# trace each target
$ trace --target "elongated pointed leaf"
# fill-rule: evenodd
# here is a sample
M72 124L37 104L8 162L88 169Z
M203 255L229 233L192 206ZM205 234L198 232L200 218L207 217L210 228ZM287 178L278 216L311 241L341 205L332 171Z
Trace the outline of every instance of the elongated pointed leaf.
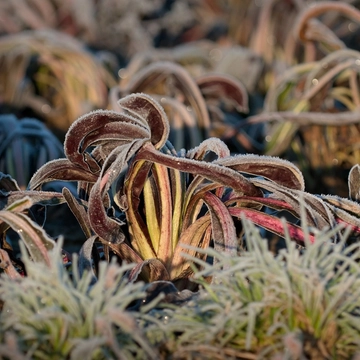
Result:
M140 127L143 125L130 116L113 111L107 110L97 110L82 116L70 126L65 139L64 146L65 154L69 161L87 170L87 169L96 168L97 165L90 157L86 157L84 153L86 147L90 146L92 142L96 141L97 136L101 136L103 132L108 132L105 125L115 122L129 123L136 124ZM86 138L89 136L91 141ZM86 144L84 149L84 143Z
M261 188L271 192L271 197L284 201L290 204L295 211L293 213L300 219L301 197L305 200L303 205L306 213L307 221L309 225L320 229L335 225L335 221L333 216L321 199L305 192L288 188L275 183L274 182L259 178L255 178L250 180Z
M125 240L125 236L121 228L124 223L117 219L109 217L104 206L103 197L102 192L100 186L100 181L98 181L93 187L90 193L88 213L90 223L91 227L96 234L110 243L120 243Z
M49 205L57 205L66 202L61 193L45 191L33 191L21 190L19 191L13 191L9 193L5 196L0 195L0 209L1 209L23 199L25 197L31 198L32 204L39 204L44 206Z
M146 222L150 239L155 252L158 253L158 248L160 240L160 228L159 224L161 220L160 219L160 207L158 193L155 181L152 176L148 177L144 185L143 193L144 203L144 207Z
M103 169L106 169L101 175L90 191L88 215L92 230L101 238L104 239L110 243L119 243L124 241L125 237L120 227L123 223L116 219L108 217L104 204L104 197L107 196L107 192L114 181L119 175L130 159L140 146L141 148L143 140L135 140L130 143L116 148L109 156L110 159L114 158L114 161L109 161L103 165Z
M227 208L219 198L210 192L205 192L203 198L209 210L211 218L211 222L212 232L211 237L214 242L214 247L216 251L229 253L228 254L234 256L237 254L237 237L235 228L234 223L230 214Z
M146 121L149 126L151 134L150 135L150 139L152 143L156 149L160 149L165 143L168 138L170 129L167 117L163 109L159 104L159 103L149 96L145 94L131 94L120 100L119 101L119 105L123 108L130 112L135 114Z
M246 113L249 109L248 108L248 95L246 90L244 86L240 81L233 77L229 75L225 74L206 74L202 76L197 78L196 82L205 98L217 99L218 101L229 102L237 111Z
M13 209L21 210L28 208L32 201L28 198L24 198L23 200L13 204L9 210L4 210L0 211L0 223L5 222L15 231L16 231L24 242L31 256L35 261L44 262L50 266L50 259L47 251L50 250L54 247L55 243L52 239L50 239L43 229L35 223L28 217L21 213L15 213Z
M172 238L171 242L172 246L172 254L174 251L176 246L179 239L181 226L182 226L183 216L183 210L184 194L185 184L184 175L177 170L169 169L169 173L171 186L172 202L172 210L173 210L171 223L172 221Z
M91 226L88 218L86 206L84 203L82 203L80 199L76 199L72 193L71 194L70 190L64 187L62 191L64 197L71 211L77 220L86 237L86 238L90 238L92 234L91 231Z
M155 249L153 248L147 226L144 222L139 212L140 196L147 178L150 170L153 164L143 161L133 162L131 171L128 173L128 177L125 182L125 195L128 203L128 207L126 211L126 215L128 222L132 226L129 226L129 230L131 238L131 243L135 250L141 255L143 259L150 259L156 257Z
M246 207L255 208L261 210L265 206L278 211L287 211L295 215L299 215L297 213L289 203L285 201L270 197L266 196L262 197L256 197L240 196L242 197L235 196L231 196L224 200L224 202L227 206L231 206L232 204L236 203L235 207Z
M170 280L170 276L163 263L157 258L154 258L143 261L135 266L130 272L129 276L129 280L132 282L136 281L140 277L145 280L149 282L160 280L168 281Z
M198 86L195 81L183 67L175 63L164 61L158 61L160 62L155 62L145 67L132 77L125 90L126 93L145 92L149 84L153 87L157 84L166 81L171 77L173 80L173 85L183 93L186 102L193 108L197 118L199 127L205 129L210 129L210 120L205 101Z
M5 209L5 211L13 212L15 213L19 213L23 212L28 209L34 204L33 200L29 197L23 196L22 198L8 205Z
M142 159L154 162L185 172L202 176L205 178L228 187L232 188L236 191L251 196L261 196L261 191L253 185L252 186L251 182L238 172L227 167L216 164L184 158L171 156L156 151L153 147L149 146L151 144L145 144L141 150L137 153L137 159Z
M319 199L320 197L324 202L333 206L332 209L340 208L341 209L356 217L360 217L360 205L358 202L354 201L334 195L319 195Z
M300 170L289 161L274 157L251 154L239 155L225 158L221 158L215 161L215 163L223 165L240 172L258 176L262 176L271 180L279 184L293 189L304 190L304 179Z
M153 173L157 184L158 192L156 195L159 197L160 205L160 235L158 247L157 258L161 259L167 268L168 268L171 262L173 245L172 242L172 206L171 187L167 168L155 163L152 168Z
M337 223L342 223L346 225L351 227L352 231L358 234L360 233L360 205L356 202L346 199L335 196L327 195L322 195L321 198L325 201L327 205L333 213Z
M80 167L76 166L66 159L57 159L48 162L41 167L33 176L30 181L28 186L30 190L36 190L40 188L42 184L52 181L58 180L65 181L84 181L92 183L95 183L98 177L90 172L86 171Z
M280 218L259 211L254 209L238 208L234 208L230 207L232 208L228 208L230 214L239 218L239 219L244 216L255 224L277 235L284 237L285 231L283 223ZM295 241L304 246L305 240L305 236L303 230L298 226L288 223L287 224L287 230L291 238ZM312 235L309 235L309 241L314 242L316 238Z
M181 273L182 274L189 269L190 265L188 261L184 258L183 253L186 252L191 256L195 257L196 253L195 248L207 248L209 245L211 239L210 236L206 237L207 229L211 229L211 221L210 214L206 214L197 220L192 224L184 231L183 231L179 240L178 244L175 249L171 266L170 276L173 281L181 277ZM191 248L184 250L184 246L183 248L182 245L187 245L191 246Z

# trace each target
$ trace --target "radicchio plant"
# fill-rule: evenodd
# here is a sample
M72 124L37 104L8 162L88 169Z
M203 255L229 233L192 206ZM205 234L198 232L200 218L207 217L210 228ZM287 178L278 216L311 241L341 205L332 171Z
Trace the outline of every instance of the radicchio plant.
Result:
M95 240L100 240L106 249L110 249L124 261L138 264L129 275L131 281L140 277L148 281L160 280L185 281L194 273L191 264L182 254L186 252L193 256L204 257L196 249L212 246L216 249L229 255L236 254L241 236L241 218L246 217L258 226L281 236L286 232L296 241L302 244L314 240L311 229L306 231L294 223L285 223L274 213L270 215L268 208L285 212L298 218L304 215L310 227L321 229L332 226L341 221L352 225L354 231L359 232L360 222L358 218L339 208L344 202L335 205L326 199L304 192L304 182L301 172L290 162L269 156L247 155L230 156L229 150L223 142L215 138L208 139L192 150L177 152L168 140L169 124L166 114L160 104L148 95L138 93L129 95L119 101L121 112L98 110L83 116L73 123L67 134L64 145L66 158L48 162L33 177L29 185L31 190L40 190L43 183L54 180L78 181L78 196L73 196L68 189L63 188L63 195L79 222L88 239L82 249L83 257L90 259L92 246ZM360 207L351 201L353 212L360 214Z

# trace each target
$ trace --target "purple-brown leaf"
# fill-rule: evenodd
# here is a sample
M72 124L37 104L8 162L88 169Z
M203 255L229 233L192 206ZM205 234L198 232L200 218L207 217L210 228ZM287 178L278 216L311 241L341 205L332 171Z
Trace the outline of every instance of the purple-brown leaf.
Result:
M221 158L215 161L215 163L225 166L243 173L245 173L257 176L261 176L271 180L279 184L293 189L304 190L304 179L300 170L289 161L275 157L255 155L256 154L247 154L245 155L239 155L225 158Z
M218 101L221 100L229 103L235 109L240 112L247 113L248 111L248 97L247 92L244 86L240 81L233 77L229 75L223 74L206 74L196 79L196 83L197 83L202 93L206 99L213 99Z
M34 174L29 183L29 189L34 190L41 188L41 185L47 182L58 180L65 181L84 181L88 182L93 183L97 180L98 176L77 166L72 163L67 159L56 159L49 162L45 164Z
M149 125L151 134L150 135L150 139L152 143L156 149L160 149L165 143L168 138L170 129L167 117L163 109L159 104L159 103L149 96L145 94L131 94L122 99L118 102L121 107L131 113L136 115L144 120Z

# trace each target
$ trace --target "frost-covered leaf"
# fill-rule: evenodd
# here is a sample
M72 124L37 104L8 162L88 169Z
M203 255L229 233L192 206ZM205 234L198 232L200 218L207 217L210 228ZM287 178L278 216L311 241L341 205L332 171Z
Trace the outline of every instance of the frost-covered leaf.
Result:
M93 269L93 265L91 257L94 244L95 239L96 240L97 236L91 236L85 241L80 250L79 254L78 265L78 271L81 278L84 274L86 272L91 274L91 280L90 285L94 284L97 280Z
M248 195L257 196L261 196L261 191L251 184L251 182L238 172L231 169L225 166L219 165L215 162L210 163L179 157L175 157L160 153L146 144L137 155L137 158L149 161L157 162L170 168L173 168L188 173L198 175L215 182L231 188L235 191Z
M356 163L351 169L349 173L348 180L349 195L350 199L357 201L359 201L360 199L360 166Z
M199 160L203 160L208 153L211 152L218 156L218 158L224 158L230 156L230 151L226 144L224 142L217 138L210 138L203 141L203 142L193 149L189 150L186 154L186 158Z
M318 198L302 191L296 190L282 186L274 182L259 178L254 178L250 180L259 187L270 192L271 192L270 198L281 200L290 205L293 210L292 213L298 218L300 218L301 212L301 207L303 207L305 212L307 221L310 226L316 227L321 229L335 224L334 218L322 201Z
M10 175L0 172L0 194L7 193L11 191L19 191L20 189L15 179L13 179Z
M80 167L73 164L67 159L57 159L48 162L45 164L34 174L29 183L29 189L34 190L38 190L42 184L52 181L58 180L65 181L84 181L88 182L93 183L97 180L97 176L89 171L87 171Z
M247 92L244 86L240 81L233 77L229 75L225 74L206 74L197 78L196 82L205 98L209 101L209 99L224 102L229 105L233 108L240 112L244 113L248 112L248 97Z
M169 274L165 266L160 260L156 258L151 258L153 259L148 259L141 262L136 265L129 273L129 280L133 282L139 279L144 279L149 282L160 280L166 280L164 281L170 280Z
M48 265L50 265L48 250L50 250L54 247L55 243L45 232L42 228L25 215L20 212L28 208L33 204L30 198L25 197L22 199L12 204L9 208L0 211L0 223L6 223L16 232L24 242L31 256L35 261L44 262Z
M231 215L240 218L244 217L249 220L253 223L279 236L284 237L287 232L290 235L291 239L297 242L303 246L305 242L305 235L303 229L299 226L287 222L285 227L282 219L279 218L254 209L238 208L230 207L229 211ZM315 240L314 236L310 234L308 240L313 243Z
M167 117L163 109L160 104L148 95L144 94L131 94L119 100L119 106L128 111L132 114L135 114L139 117L143 119L143 121L147 123L150 129L150 139L153 144L155 148L160 149L165 143L168 138L170 129Z
M117 147L109 155L103 167L102 173L92 188L90 194L88 206L88 214L90 223L93 231L101 238L111 243L119 243L123 241L125 237L120 227L123 223L117 219L108 217L104 204L104 198L108 196L107 192L112 184L122 171L132 157L141 146L146 139L144 140L134 140L128 144Z
M245 155L239 155L216 160L215 163L223 165L243 173L251 174L252 175L265 177L279 184L293 189L304 190L304 179L300 170L293 164L289 161L275 157L255 155L256 154L247 154Z
M183 100L191 106L195 113L199 127L205 129L210 129L210 120L205 101L198 86L195 81L187 71L181 66L175 63L167 61L157 61L159 62L154 62L140 70L136 75L131 78L125 89L123 89L124 93L128 94L140 92L146 92L148 86L154 87L161 83L165 83L165 85L170 84L172 91L176 89L180 90L185 99ZM172 81L168 82L170 78Z
M70 126L65 139L64 146L65 156L73 163L87 170L94 172L97 167L100 170L99 166L91 156L85 152L87 148L95 144L106 142L111 143L112 148L117 146L117 140L133 140L140 136L143 137L148 137L149 135L147 128L135 118L118 112L107 110L99 110L88 113L82 116Z
M87 211L87 204L86 204L79 199L75 198L75 197L71 192L70 190L65 187L64 187L62 191L62 193L71 211L77 220L86 237L89 238L91 235L91 227L88 216Z
M332 195L321 195L321 199L325 201L330 210L334 215L336 222L341 223L347 226L350 226L355 233L360 234L360 206L357 202L347 199Z
M46 191L19 190L17 191L12 191L3 196L0 191L0 209L4 209L4 208L9 206L15 202L21 201L25 197L30 198L33 204L38 204L46 206L47 205L57 205L66 202L61 193Z
M227 208L221 200L216 196L210 192L206 192L203 198L209 210L211 220L212 232L211 236L214 243L214 248L216 251L228 253L228 254L233 256L237 254L237 238L235 226L231 216Z

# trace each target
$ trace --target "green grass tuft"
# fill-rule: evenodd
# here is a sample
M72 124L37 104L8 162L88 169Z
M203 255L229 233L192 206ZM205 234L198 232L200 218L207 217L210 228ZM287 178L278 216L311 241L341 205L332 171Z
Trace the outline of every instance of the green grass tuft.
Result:
M349 359L360 350L360 244L344 247L345 239L336 244L330 241L337 229L317 234L317 241L306 250L301 250L288 238L286 242L287 248L282 250L276 257L268 250L268 242L261 238L258 231L251 222L244 221L247 237L248 251L244 251L239 257L230 258L210 250L205 251L219 260L215 266L200 263L206 268L196 274L196 279L203 287L199 297L184 307L164 310L163 347L177 359L256 359L260 358L287 359ZM215 277L214 284L208 284L204 279L210 275Z
M144 298L143 283L127 284L123 281L125 272L129 270L129 266L121 268L113 263L109 264L101 263L97 281L92 285L93 279L90 273L80 277L77 271L77 261L75 257L71 277L62 264L59 245L54 251L50 252L51 262L50 270L45 264L32 262L23 249L22 253L27 272L27 276L16 282L6 277L0 278L0 297L4 302L0 320L0 331L3 335L3 343L0 347L0 356L11 359L17 354L19 359L146 359L157 359L156 352L149 345L137 325L135 315L125 310L132 302Z
M0 280L0 297L4 302L0 320L0 358L11 359L85 359L353 359L360 354L360 244L346 245L346 235L341 235L339 243L334 243L335 234L340 234L340 228L316 233L316 243L307 245L306 250L300 248L287 237L285 247L276 256L268 249L268 242L261 237L258 230L251 222L244 220L247 248L236 258L208 249L201 251L217 258L213 266L195 258L191 260L202 266L202 271L196 271L194 280L200 284L200 291L184 305L164 304L155 303L142 310L132 312L126 309L134 302L145 298L144 285L140 283L130 284L124 281L124 276L130 265L120 267L113 263L101 263L98 280L94 283L90 273L80 278L74 258L72 277L62 264L59 247L50 252L52 265L50 269L44 264L32 262L23 250L23 256L28 276L16 281L3 276ZM214 281L208 284L209 275Z

